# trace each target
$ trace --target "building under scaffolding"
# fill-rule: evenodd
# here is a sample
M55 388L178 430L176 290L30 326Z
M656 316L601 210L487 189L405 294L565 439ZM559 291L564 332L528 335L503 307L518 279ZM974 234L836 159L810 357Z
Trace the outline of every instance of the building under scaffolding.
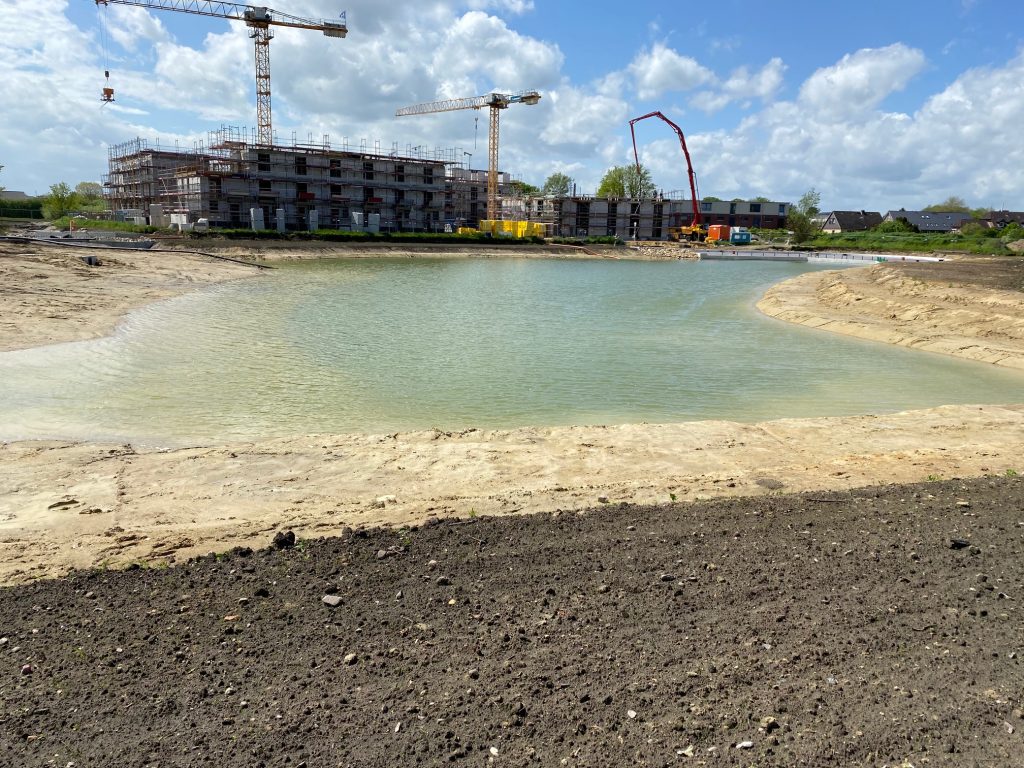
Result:
M121 218L162 216L162 223L188 227L203 218L213 227L240 228L319 229L379 229L383 231L442 231L461 226L474 226L486 215L487 173L471 170L462 160L470 154L453 149L414 147L382 149L379 143L333 146L325 135L321 141L266 147L233 127L211 132L207 142L186 150L150 145L140 138L110 148L104 188L110 209ZM499 175L503 193L511 192L509 175Z
M693 203L674 194L651 199L637 200L585 196L513 198L503 200L503 218L523 219L544 224L547 232L554 236L568 237L615 236L624 240L659 240L668 238L669 229L689 225L693 219ZM722 224L740 227L769 229L784 228L790 204L781 202L717 201L701 201L700 208L703 225Z

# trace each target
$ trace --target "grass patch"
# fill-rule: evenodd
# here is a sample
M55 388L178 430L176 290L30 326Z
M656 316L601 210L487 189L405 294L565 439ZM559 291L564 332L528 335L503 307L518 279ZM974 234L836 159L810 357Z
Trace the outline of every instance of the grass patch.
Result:
M989 230L995 234L925 233L904 232L900 233L889 233L870 231L829 234L820 234L803 245L823 249L845 251L870 251L904 253L953 252L983 255L1011 255L1012 253L1001 240L998 230Z

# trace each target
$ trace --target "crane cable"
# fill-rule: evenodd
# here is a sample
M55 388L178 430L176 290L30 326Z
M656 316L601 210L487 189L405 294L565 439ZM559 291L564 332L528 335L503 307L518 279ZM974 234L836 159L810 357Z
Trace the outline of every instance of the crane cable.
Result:
M101 109L114 100L113 95L113 90L110 86L109 59L107 37L108 39L106 20L100 3L96 5L98 25L100 33L100 41L101 57L104 71L105 85L102 90L101 101Z

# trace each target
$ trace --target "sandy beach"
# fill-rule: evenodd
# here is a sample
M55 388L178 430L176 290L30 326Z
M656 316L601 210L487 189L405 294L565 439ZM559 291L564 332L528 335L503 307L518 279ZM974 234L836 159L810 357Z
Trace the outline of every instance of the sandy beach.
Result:
M882 264L868 268L809 273L771 287L756 307L768 316L826 331L1024 370L1024 294L1019 286L1024 282L1024 271L1018 258L934 264Z
M301 536L328 535L352 526L407 525L434 516L466 516L575 510L620 503L650 504L730 496L774 494L1024 471L1018 464L1024 445L1024 406L947 407L880 416L784 420L752 425L729 422L363 435L322 435L170 450L142 450L129 445L36 441L0 444L0 583L59 575L73 568L175 559L266 540L275 529L292 528ZM244 278L273 279L273 274L192 254L103 251L99 267L85 267L77 250L4 244L0 248L5 301L0 321L0 351L108 334L128 309L217 281ZM867 322L846 305L874 306L872 330L901 338L923 338L879 296L826 303L819 297L884 288L907 304L918 300L940 308L915 314L936 328L928 344L911 344L938 351L986 349L983 357L1007 365L1023 358L1024 303L1012 291L974 286L935 288L914 278L894 276L889 266L805 275L772 288L760 307L781 318L813 324L831 311L825 330L866 327ZM981 325L986 307L1007 321ZM944 314L953 314L960 324L938 324Z

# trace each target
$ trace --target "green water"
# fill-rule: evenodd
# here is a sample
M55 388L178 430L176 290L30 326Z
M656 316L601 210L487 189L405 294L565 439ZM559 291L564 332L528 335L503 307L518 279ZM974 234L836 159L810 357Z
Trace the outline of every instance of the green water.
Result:
M821 266L753 262L636 262L628 261L361 259L290 263L260 278L213 287L132 313L108 339L0 354L0 439L59 437L130 440L161 445L310 433L371 432L418 429L727 419L753 421L771 418L881 412L954 403L1024 402L1024 375L985 365L822 333L762 317L752 305L769 284Z

